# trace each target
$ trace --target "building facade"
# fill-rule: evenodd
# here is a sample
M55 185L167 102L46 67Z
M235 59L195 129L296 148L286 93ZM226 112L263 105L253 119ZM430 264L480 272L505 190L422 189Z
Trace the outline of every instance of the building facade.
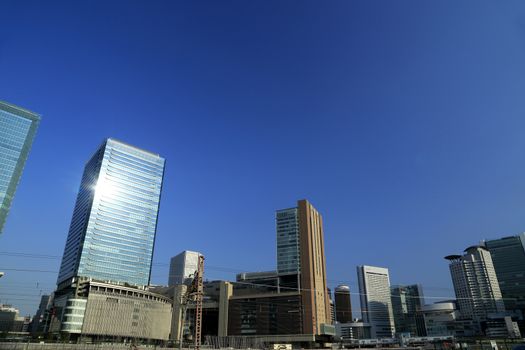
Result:
M449 266L456 296L459 311L462 318L471 319L477 322L482 322L486 321L488 314L505 312L505 308L492 260L491 255L487 249L481 246L473 246L466 249L463 255L450 255L445 258L451 262Z
M422 306L419 312L422 318L426 335L430 337L437 336L456 336L456 321L458 318L458 314L455 302L446 301Z
M10 305L6 305L0 304L0 333L17 333L27 331L24 327L26 323L27 319L19 314L19 310L14 307Z
M83 342L151 340L158 341L164 341L169 339L171 327L172 307L172 300L162 295L140 288L113 284L82 278L75 278L75 282L55 293L50 329L51 333L64 334L72 340Z
M88 277L98 280L142 286L149 285L151 266L165 162L163 158L158 155L110 138L109 137L99 148L86 164L76 202L59 273L57 284L69 283L73 277Z
M525 315L525 233L514 236L491 240L485 240L484 245L490 252L506 310L513 311L519 310L524 317Z
M399 285L391 287L391 294L393 314L396 333L410 333L411 336L425 336L418 331L417 318L417 314L424 303L423 291L420 285L415 284L413 285L409 285L403 286Z
M198 267L200 253L191 251L184 251L179 254L171 258L170 262L170 266L168 282L168 286L171 286L183 284L189 280L193 274L197 271Z
M352 340L367 339L371 339L371 328L369 324L361 322L357 322L340 323L336 323L335 328L336 326L336 334L342 342L347 342Z
M276 211L277 252L277 271L280 273L300 273L299 249L300 241L298 208L289 208Z
M277 211L276 215L277 229L277 271L253 272L239 274L233 286L233 294L230 300L229 311L228 336L237 336L263 337L265 342L282 341L299 343L303 346L328 342L335 334L335 329L332 324L329 293L326 284L326 273L322 217L314 207L306 200L299 200L296 207Z
M326 269L323 224L322 217L318 211L306 200L299 200L297 205L299 221L300 285L304 310L303 327L303 331L307 334L321 334L326 333L325 328L333 329L333 333L335 333L335 328L326 326L332 324L331 319L329 303L329 297L327 293L326 276Z
M1 235L17 187L40 121L40 116L35 113L8 103L0 101L0 233Z
M393 313L390 292L389 269L364 265L357 267L358 281L360 294L361 308L363 322L368 323L371 328L371 334L372 338L390 338L394 337L395 331Z
M346 285L340 285L335 288L335 320L340 323L352 323L352 311L351 302L350 287Z
M32 334L35 335L42 333L44 333L48 315L46 311L50 309L51 295L42 295L41 298L38 309L32 320L30 329Z

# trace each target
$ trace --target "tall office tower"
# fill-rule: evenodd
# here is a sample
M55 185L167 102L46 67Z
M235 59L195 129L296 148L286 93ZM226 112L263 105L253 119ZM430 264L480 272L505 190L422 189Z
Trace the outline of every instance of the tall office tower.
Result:
M57 282L59 286L75 277L88 277L96 280L144 286L149 284L151 267L165 160L157 154L151 153L119 141L110 138L105 140L88 162L85 167L67 239Z
M168 282L168 286L172 287L171 286L183 284L197 271L198 267L200 253L192 251L184 251L179 254L171 258L170 262L170 266Z
M40 121L40 116L30 111L5 102L0 101L0 234L1 234L18 184L34 138Z
M340 323L347 323L352 322L352 311L351 304L350 287L346 285L340 285L335 288L335 297L336 321Z
M396 333L410 333L411 336L424 336L418 332L417 316L421 309L422 305L424 305L424 299L421 285L415 284L413 285L402 286L400 285L391 287L391 296L395 327Z
M322 218L318 211L306 200L299 200L295 208L276 211L278 264L279 270L254 273L241 273L237 277L238 284L234 284L229 308L228 335L238 335L267 336L279 335L271 341L283 341L281 335L287 335L287 341L310 346L319 346L330 341L335 332L335 328L332 324L329 294L326 283L326 270Z
M525 232L519 235L492 240L488 240L484 242L485 246L490 252L501 292L504 301L505 307L508 311L520 310L525 317Z
M357 267L358 280L360 295L361 309L363 322L371 324L371 334L372 338L392 338L395 333L393 314L390 292L390 288L389 273L387 268L376 267L363 265Z
M299 250L300 272L300 284L304 310L303 327L303 332L307 334L319 334L324 333L323 324L331 325L331 319L329 301L326 282L326 269L322 217L316 209L306 200L299 200L297 209L299 226Z
M276 211L277 237L277 269L279 275L296 274L301 290L304 309L303 326L303 334L321 334L321 324L331 324L330 305L329 296L327 292L323 226L322 225L322 217L316 209L306 200L299 200L296 207Z
M299 252L299 221L298 208L290 208L288 209L279 210L276 212L277 252L277 269L278 273L298 273L300 269Z
M464 250L464 255L450 255L444 258L450 261L450 270L461 318L473 319L478 322L485 321L489 313L505 312L505 309L492 260L491 255L487 249L481 246L472 246Z

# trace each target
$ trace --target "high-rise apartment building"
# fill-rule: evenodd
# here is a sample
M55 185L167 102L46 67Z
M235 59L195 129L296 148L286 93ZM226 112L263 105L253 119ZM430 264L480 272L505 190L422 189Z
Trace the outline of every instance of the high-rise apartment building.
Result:
M371 328L371 334L372 338L392 338L395 333L392 305L390 293L390 288L389 273L387 268L376 267L363 265L357 267L358 281L360 294L361 308L363 322L370 324Z
M450 261L450 270L461 318L473 319L474 321L481 322L486 320L489 313L505 312L505 309L491 255L485 247L479 246L473 246L466 249L463 255L450 255L444 258Z
M396 333L410 333L411 336L424 336L418 330L417 317L419 312L424 304L424 299L421 285L415 284L413 285L399 285L391 287L391 294L393 314Z
M168 286L172 287L171 286L183 284L194 275L198 268L199 259L200 253L192 251L184 251L179 254L171 258L170 263L169 277L168 282Z
M519 235L484 241L484 245L490 252L501 292L506 309L510 311L520 310L525 317L525 232Z
M6 220L7 216L26 161L34 139L40 120L40 116L35 113L8 103L0 101L0 235Z
M108 281L114 283L126 283L131 285L144 286L149 284L151 267L162 184L165 160L158 155L110 138L106 139L86 164L75 206L58 278L57 284L68 283L73 277L86 277L101 281Z
M352 322L352 311L351 302L350 287L346 285L340 285L335 288L335 318L337 322L342 323L348 323Z

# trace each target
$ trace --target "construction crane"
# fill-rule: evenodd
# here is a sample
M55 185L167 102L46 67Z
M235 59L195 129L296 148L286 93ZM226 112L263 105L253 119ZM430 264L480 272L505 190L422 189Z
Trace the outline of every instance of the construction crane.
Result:
M201 344L202 318L203 290L204 259L204 256L200 255L199 256L197 269L193 275L193 279L189 287L186 292L182 297L181 303L182 305L182 319L181 334L179 348L182 349L184 321L187 308L189 301L195 302L195 322L194 345L194 350L200 350Z
M196 277L194 279L194 283L196 284L195 303L196 301L195 322L195 337L194 350L200 350L201 342L202 320L203 293L203 284L204 262L204 256L200 255L199 256L198 268Z

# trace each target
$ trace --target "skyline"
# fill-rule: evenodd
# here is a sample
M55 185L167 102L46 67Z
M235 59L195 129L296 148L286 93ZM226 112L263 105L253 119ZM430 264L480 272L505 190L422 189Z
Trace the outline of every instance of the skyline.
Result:
M61 256L85 160L105 137L114 137L166 156L167 164L154 257L152 276L153 283L165 283L170 257L186 249L202 252L210 264L204 277L232 279L236 272L275 269L275 211L303 198L309 199L324 216L328 282L331 289L341 282L358 291L355 265L387 266L392 284L422 284L426 296L454 296L445 256L485 239L514 235L525 231L522 210L524 203L525 142L521 136L525 106L519 93L525 82L523 64L525 56L518 19L525 9L519 2L500 7L495 15L488 3L479 4L467 23L463 22L468 5L456 4L453 11L445 11L446 5L408 3L409 14L389 3L380 10L371 5L335 3L320 10L309 4L292 24L287 21L296 8L282 3L272 11L256 4L236 4L244 19L210 3L206 10L196 5L129 5L115 25L109 22L119 5L84 4L79 10L53 3L47 9L37 3L27 9L15 2L6 2L7 10L1 11L0 76L11 83L0 86L0 98L43 115L42 120L0 241L2 251ZM35 293L30 273L7 271L0 281L0 295ZM37 259L0 256L1 267L58 271L59 259ZM36 274L41 287L48 283L51 292L57 273ZM428 15L433 11L444 14L446 26ZM405 25L388 33L389 26L405 20ZM33 314L40 298L34 297L34 307L23 310Z

